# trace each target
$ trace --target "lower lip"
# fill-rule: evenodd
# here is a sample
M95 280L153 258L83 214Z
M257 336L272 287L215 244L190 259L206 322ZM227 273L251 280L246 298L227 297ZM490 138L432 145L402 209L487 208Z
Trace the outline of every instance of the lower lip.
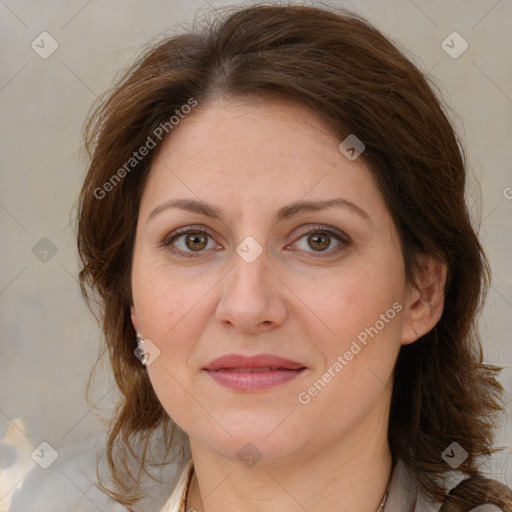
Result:
M305 368L297 370L271 370L263 372L216 371L210 370L205 370L210 376L220 384L229 388L247 392L256 391L267 390L291 381L301 375L305 370Z

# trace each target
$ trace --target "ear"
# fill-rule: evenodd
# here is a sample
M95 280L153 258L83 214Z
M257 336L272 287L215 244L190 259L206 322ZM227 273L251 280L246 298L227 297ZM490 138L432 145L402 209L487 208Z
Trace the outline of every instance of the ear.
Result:
M401 341L403 345L412 343L433 329L441 317L444 308L445 288L447 272L446 265L433 257L424 255L419 258L420 266L417 279L418 289L411 284L407 292Z
M136 333L140 333L140 324L138 316L134 306L132 306L130 307L131 317L132 323L136 332Z

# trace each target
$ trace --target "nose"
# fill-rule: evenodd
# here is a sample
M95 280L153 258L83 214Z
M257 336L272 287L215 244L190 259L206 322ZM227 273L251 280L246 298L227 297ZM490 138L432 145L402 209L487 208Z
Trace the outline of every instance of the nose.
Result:
M234 264L232 269L221 282L222 294L216 310L216 319L226 327L236 330L244 334L254 334L265 332L283 324L287 314L287 307L285 295L287 288L272 269L267 264L268 262L264 251L255 261L248 263L237 254L234 255Z

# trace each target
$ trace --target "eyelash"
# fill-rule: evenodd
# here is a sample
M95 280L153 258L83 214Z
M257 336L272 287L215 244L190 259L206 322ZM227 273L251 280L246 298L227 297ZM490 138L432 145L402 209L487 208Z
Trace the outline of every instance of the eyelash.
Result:
M322 251L306 251L315 253L323 257L321 253L327 253L328 256L340 252L353 244L350 238L342 232L330 227L321 225L317 225L303 232L297 237L293 243L295 243L307 235L316 234L322 234L330 236L340 242L340 245L334 249ZM189 227L180 228L174 231L165 238L161 245L164 247L170 247L174 241L183 235L190 234L203 234L212 239L207 230L201 227L187 226ZM204 250L200 251L184 251L173 249L171 250L180 257L199 257Z

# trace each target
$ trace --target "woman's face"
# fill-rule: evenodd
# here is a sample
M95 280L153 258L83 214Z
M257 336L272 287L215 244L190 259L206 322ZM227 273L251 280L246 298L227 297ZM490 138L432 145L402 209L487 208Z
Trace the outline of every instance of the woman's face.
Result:
M412 341L405 305L409 298L398 235L383 199L362 159L350 160L338 149L340 142L308 109L290 103L255 100L217 99L205 107L199 107L175 127L156 158L143 195L138 219L132 275L133 304L132 317L136 329L160 350L151 354L148 372L158 398L172 419L188 434L191 442L229 458L241 457L246 451L267 461L304 458L350 438L357 444L371 431L386 429L393 368L401 344Z

